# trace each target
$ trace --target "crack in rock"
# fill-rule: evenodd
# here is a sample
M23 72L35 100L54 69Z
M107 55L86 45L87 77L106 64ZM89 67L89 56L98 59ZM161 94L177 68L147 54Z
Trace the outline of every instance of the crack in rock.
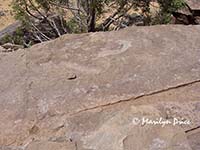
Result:
M100 108L103 108L111 106L122 103L132 101L137 100L141 98L150 96L158 94L169 91L180 88L192 85L196 83L199 83L200 81L200 79L196 80L195 80L191 82L185 83L175 86L170 87L165 89L160 90L151 92L149 93L144 94L144 93L135 97L132 97L128 99L119 100L115 102L111 103L107 103L102 105L99 105L94 107L86 108L82 110L76 112L72 114L69 115L71 116L76 115L81 113L93 110Z

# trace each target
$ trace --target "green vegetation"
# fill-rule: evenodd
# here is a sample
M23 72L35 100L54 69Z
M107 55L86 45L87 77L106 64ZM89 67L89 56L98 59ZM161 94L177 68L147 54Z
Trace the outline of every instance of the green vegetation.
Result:
M14 35L15 36L11 35L7 35L2 38L0 42L1 45L2 43L2 45L6 43L13 43L19 45L24 45L24 34L25 34L22 28L17 28L15 32L13 33Z
M56 38L64 34L69 33L76 33L91 32L100 31L117 30L137 23L137 18L141 21L140 25L146 25L165 24L169 23L171 19L172 13L185 6L184 0L158 0L160 7L159 11L157 12L156 16L152 16L150 12L150 8L151 0L13 0L13 8L15 15L15 19L22 21L22 26L19 30L15 32L14 36L6 36L3 40L4 42L11 41L17 44L25 44L26 46ZM134 11L140 11L140 16L133 17ZM26 40L22 38L26 37Z
M159 3L161 8L160 12L159 12L157 17L154 19L157 19L157 22L154 22L154 24L166 24L170 22L172 17L171 17L173 12L175 12L180 9L184 7L185 7L185 2L182 0L158 0Z

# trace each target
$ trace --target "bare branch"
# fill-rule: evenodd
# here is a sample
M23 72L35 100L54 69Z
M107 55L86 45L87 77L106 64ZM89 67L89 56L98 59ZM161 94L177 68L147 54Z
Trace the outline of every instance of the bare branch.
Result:
M47 36L41 31L32 23L31 24L42 36L48 40L50 40L52 39Z
M65 9L76 11L84 13L81 9L77 8L70 7L62 5L59 4L51 1L49 3L52 5Z

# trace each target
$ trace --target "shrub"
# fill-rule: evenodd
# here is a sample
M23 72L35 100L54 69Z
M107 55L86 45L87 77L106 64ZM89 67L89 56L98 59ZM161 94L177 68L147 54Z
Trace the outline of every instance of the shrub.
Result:
M153 22L152 20L152 24L167 24L171 21L172 17L172 13L177 11L182 8L185 7L185 1L183 0L158 0L158 2L160 5L160 10L156 18L155 17Z
M10 41L16 44L23 44L26 46L56 38L64 34L69 33L76 33L91 32L100 31L117 30L126 26L132 25L135 21L134 19L141 21L141 18L143 19L143 25L166 24L170 22L172 13L185 6L184 0L158 0L160 7L159 11L155 17L151 16L150 11L150 4L151 0L13 0L13 8L15 15L16 19L22 21L22 26L19 30L15 32L14 36L7 36L2 40L5 42ZM141 9L141 17L135 17L130 17L132 10L136 11ZM108 8L113 10L109 12Z

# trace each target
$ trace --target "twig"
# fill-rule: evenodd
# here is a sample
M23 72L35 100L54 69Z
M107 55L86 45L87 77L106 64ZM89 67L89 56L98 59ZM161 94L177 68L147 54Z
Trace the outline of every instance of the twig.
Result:
M62 5L59 4L51 1L50 0L49 4L65 9L73 10L74 11L81 11L83 13L81 9L77 8L70 7Z
M31 24L42 36L48 40L52 40L50 38L43 33L32 23Z

